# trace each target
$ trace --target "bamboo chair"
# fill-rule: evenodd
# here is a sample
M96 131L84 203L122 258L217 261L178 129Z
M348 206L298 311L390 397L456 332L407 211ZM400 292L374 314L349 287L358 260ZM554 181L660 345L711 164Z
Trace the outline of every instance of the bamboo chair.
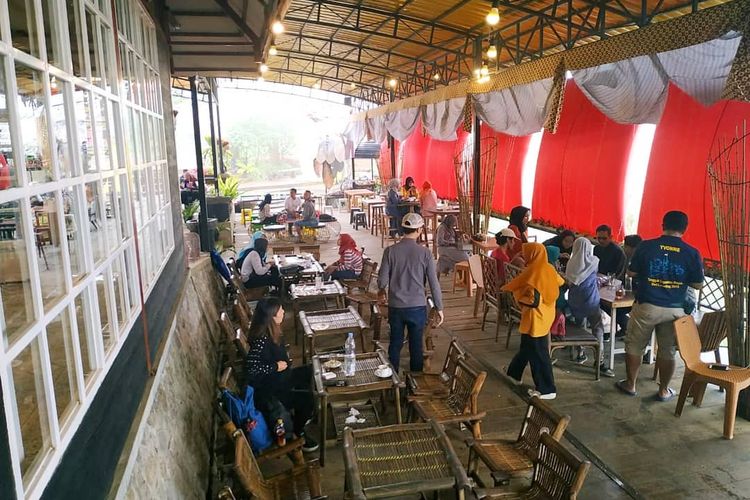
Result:
M441 424L465 424L469 426L475 439L481 439L481 420L486 416L486 412L480 411L478 407L478 397L487 375L485 371L477 371L467 363L465 359L458 359L454 382L448 394L444 396L408 396L407 400L411 403L411 410L417 414L424 421L432 419Z
M320 244L315 244L313 245L299 245L299 251L302 255L302 253L308 253L312 254L315 259L319 262L320 260Z
M517 440L504 439L485 439L469 441L469 456L467 472L470 476L477 478L477 468L479 459L488 467L492 475L495 486L507 485L511 477L527 475L533 469L533 461L536 456L541 436L545 433L550 433L551 437L557 441L561 439L570 421L570 416L558 414L553 408L537 397L531 397Z
M292 245L273 245L271 248L271 253L274 255L287 255L295 253L295 247Z
M733 438L738 396L740 391L750 386L750 369L731 365L728 371L711 370L709 364L700 361L701 341L698 331L692 316L685 316L674 321L675 334L680 355L685 364L685 370L675 413L679 417L682 412L686 398L693 387L693 405L700 407L708 383L716 384L726 390L725 414L724 419L724 438L729 439Z
M369 306L371 310L371 323L374 317L372 310L372 306L378 302L377 271L378 264L368 259L364 261L362 272L357 280L342 280L342 284L347 288L346 300L348 305L356 303L358 312L361 316L365 313L363 310L365 306Z
M532 482L530 486L522 491L509 493L504 489L484 489L478 488L473 491L479 500L513 499L574 500L580 492L591 465L589 461L581 461L548 433L541 435L538 452L534 460Z
M594 364L595 380L600 380L600 369L601 347L597 338L592 333L581 327L573 326L568 326L564 337L558 338L548 334L549 342L549 352L551 357L556 349L571 347L585 347L594 350Z
M269 290L270 290L268 286L264 286L251 288L245 288L238 275L232 275L230 279L238 294L245 302L249 302L256 301L264 297L268 296Z
M244 374L244 366L247 349L241 350L241 344L239 339L243 337L242 332L239 328L235 330L228 315L224 312L222 312L218 321L220 327L223 333L224 339L224 352L227 358L227 366L232 367L239 378L238 384L241 388L245 383L244 376L239 374Z
M326 498L321 492L319 466L316 458L301 465L296 465L285 471L266 478L261 471L259 465L267 460L286 454L285 447L277 449L275 453L264 454L262 458L254 456L247 440L242 432L235 427L233 423L229 422L223 426L226 433L234 443L234 459L233 470L239 483L246 492L254 498L261 500L316 499Z
M481 330L484 331L489 310L492 306L497 312L496 321L495 341L498 342L501 321L503 310L503 303L502 292L500 292L500 283L495 259L484 256L480 256L481 262L483 288L482 292L484 305Z
M448 351L441 371L437 373L424 372L420 373L407 373L406 382L410 394L417 396L440 395L447 395L450 391L457 370L458 360L467 356L466 350L459 342L457 337L453 337L449 345Z
M245 337L249 334L252 315L252 313L247 303L236 298L233 304L233 313L237 322ZM250 312L250 315L247 313Z
M377 272L378 263L366 258L363 262L363 268L358 278L354 279L345 279L340 281L346 288L348 293L357 290L361 290L368 291L370 286L372 277Z
M522 314L520 307L511 293L504 293L502 295L502 306L505 311L508 324L506 339L506 348L508 350L512 331L514 325L520 325ZM520 267L504 262L506 283L518 276L522 270Z
M697 327L699 336L701 341L701 353L713 352L716 364L721 363L720 350L720 344L728 336L728 326L726 320L726 312L722 310L720 311L715 311L704 313ZM658 375L658 365L655 365L653 372L652 379L657 381Z
M473 317L477 318L480 305L484 300L484 284L482 264L482 258L479 254L474 254L469 257L469 267L472 279L476 284L477 286L474 306Z

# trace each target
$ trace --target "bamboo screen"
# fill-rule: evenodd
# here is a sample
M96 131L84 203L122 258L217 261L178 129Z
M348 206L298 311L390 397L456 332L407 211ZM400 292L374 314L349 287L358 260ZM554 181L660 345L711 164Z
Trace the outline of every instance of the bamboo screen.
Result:
M496 167L497 149L497 139L489 136L480 138L480 163L479 220L479 227L474 227L475 216L474 209L474 144L473 135L466 142L462 151L454 157L454 162L458 200L461 211L459 215L459 222L461 229L465 234L474 235L487 233L492 205L492 200Z

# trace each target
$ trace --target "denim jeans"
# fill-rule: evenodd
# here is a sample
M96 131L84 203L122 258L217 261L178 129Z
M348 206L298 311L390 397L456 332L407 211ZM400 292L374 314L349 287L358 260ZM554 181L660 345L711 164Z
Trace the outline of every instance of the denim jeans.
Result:
M427 309L425 305L420 307L404 308L397 308L389 307L390 342L389 345L389 359L395 370L398 370L400 365L400 353L402 348L404 337L404 330L408 327L408 337L410 357L410 371L415 372L419 372L423 371L423 332L427 322Z
M330 278L335 280L344 279L357 279L358 277L354 270L348 269L342 270L337 270L331 273Z

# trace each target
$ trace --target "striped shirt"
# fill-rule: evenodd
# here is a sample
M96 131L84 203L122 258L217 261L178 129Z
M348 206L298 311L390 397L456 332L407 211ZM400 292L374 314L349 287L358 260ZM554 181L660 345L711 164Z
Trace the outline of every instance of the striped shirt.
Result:
M362 255L358 252L350 249L344 251L344 254L340 262L341 262L340 269L345 270L353 270L356 275L361 274L363 267L363 259Z

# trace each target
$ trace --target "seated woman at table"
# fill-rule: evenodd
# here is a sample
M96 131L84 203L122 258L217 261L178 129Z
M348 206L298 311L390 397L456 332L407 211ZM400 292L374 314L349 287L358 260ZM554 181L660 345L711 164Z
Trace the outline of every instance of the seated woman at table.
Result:
M260 238L255 240L253 249L247 254L242 263L240 272L241 278L245 288L255 288L265 286L281 287L281 280L278 268L272 262L266 263L268 241L264 238Z
M424 181L423 186L423 190L420 196L421 214L426 219L433 216L438 203L438 199L437 194L429 181Z
M362 272L364 260L361 253L352 237L349 234L341 233L338 240L340 258L325 270L325 275L326 279L357 279Z
M261 231L256 231L252 236L251 240L246 246L241 249L237 255L236 264L241 269L242 264L249 253L255 246L255 242L259 239L267 239L266 235Z
M407 211L407 207L398 206L401 201L400 188L400 181L396 178L394 178L389 181L386 198L385 213L391 217L391 229L395 229L400 236L404 233L401 227L401 220Z
M271 194L266 194L263 201L259 205L259 216L262 225L272 225L277 223L276 215L272 215L271 208L272 198Z
M555 236L543 242L544 246L554 246L560 249L560 255L558 260L563 271L565 270L572 251L574 241L576 238L572 230L564 229Z
M415 184L413 177L409 176L405 180L403 188L402 186L401 196L404 198L419 198L419 192Z
M530 220L530 209L523 206L516 206L511 211L509 218L509 229L513 230L517 238L509 250L508 253L512 261L518 254L523 258L522 252L521 252L523 244L528 242L528 229L527 225Z
M574 242L571 255L565 273L565 278L568 284L568 291L567 304L572 314L577 321L587 320L593 334L598 339L600 350L600 359L594 361L600 364L602 376L614 377L614 372L604 366L603 361L604 353L603 336L604 332L600 307L600 299L597 275L599 260L593 253L594 247L590 240L584 237L578 237ZM582 349L579 349L577 362L582 363L586 362L587 358Z
M292 414L293 432L305 440L302 450L306 452L315 451L319 446L304 430L312 417L314 409L314 398L311 390L312 378L312 365L305 365L292 368L290 359L283 340L282 325L285 311L277 298L260 299L257 305L250 325L249 338L250 346L245 362L246 371L249 384L254 388L254 403L268 421L269 428L274 429L276 418L281 418L277 403Z
M462 249L463 243L469 240L465 234L463 237L459 236L456 230L457 220L456 215L450 214L444 217L436 232L436 241L438 254L437 273L447 273L454 269L455 264L469 260L468 252Z

